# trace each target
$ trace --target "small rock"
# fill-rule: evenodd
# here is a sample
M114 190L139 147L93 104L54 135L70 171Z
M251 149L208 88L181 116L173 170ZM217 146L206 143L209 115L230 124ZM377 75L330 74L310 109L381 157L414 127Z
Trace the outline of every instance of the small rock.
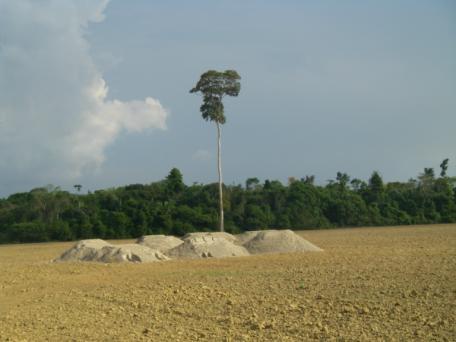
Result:
M359 311L363 314L369 314L370 312L369 308L365 307L363 308Z

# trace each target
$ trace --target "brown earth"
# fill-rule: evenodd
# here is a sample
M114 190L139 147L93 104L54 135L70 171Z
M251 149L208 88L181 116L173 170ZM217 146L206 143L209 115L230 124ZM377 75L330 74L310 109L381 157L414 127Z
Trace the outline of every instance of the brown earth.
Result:
M270 341L336 340L340 341L429 340L456 341L456 225L350 229L302 232L298 234L325 250L320 253L265 255L221 259L173 261L144 264L51 263L49 262L75 243L55 243L0 246L0 341Z

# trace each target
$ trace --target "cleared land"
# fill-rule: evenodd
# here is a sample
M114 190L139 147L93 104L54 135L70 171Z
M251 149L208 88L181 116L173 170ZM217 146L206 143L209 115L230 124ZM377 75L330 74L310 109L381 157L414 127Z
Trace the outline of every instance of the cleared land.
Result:
M325 250L320 253L265 255L221 259L173 261L145 264L49 263L74 243L61 243L0 246L0 341L64 341L121 340L166 341L170 340L245 341L270 340L274 341L329 340L456 340L456 224L430 226L375 228L299 232L305 238Z

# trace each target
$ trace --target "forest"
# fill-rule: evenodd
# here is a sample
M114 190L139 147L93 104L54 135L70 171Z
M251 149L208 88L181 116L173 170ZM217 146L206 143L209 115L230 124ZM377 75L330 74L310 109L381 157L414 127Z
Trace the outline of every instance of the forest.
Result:
M269 229L315 229L347 227L449 223L456 222L456 177L447 176L448 158L440 166L440 171L437 176L433 168L426 168L416 177L404 182L384 182L380 174L374 171L367 181L353 178L339 171L335 178L324 185L316 185L314 176L306 176L301 179L290 177L286 185L274 179L261 182L256 178L250 178L242 185L223 185L224 193L225 225L226 232L236 233L247 230ZM28 192L14 194L0 200L0 243L62 241L90 238L114 239L123 238L133 238L149 234L170 234L180 236L188 232L218 230L218 183L185 185L180 171L174 167L164 180L147 184L135 184L81 194L81 185L75 185L74 192L63 191L59 187L51 186L36 188Z

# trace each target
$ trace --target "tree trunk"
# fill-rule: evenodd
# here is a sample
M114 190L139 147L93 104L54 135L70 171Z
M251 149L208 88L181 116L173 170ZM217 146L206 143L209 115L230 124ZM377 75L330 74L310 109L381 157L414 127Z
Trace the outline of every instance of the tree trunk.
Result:
M219 217L220 223L220 231L224 233L224 220L223 199L222 178L221 152L221 132L220 123L216 122L217 127L218 139L218 166L219 188L219 201L220 213Z

